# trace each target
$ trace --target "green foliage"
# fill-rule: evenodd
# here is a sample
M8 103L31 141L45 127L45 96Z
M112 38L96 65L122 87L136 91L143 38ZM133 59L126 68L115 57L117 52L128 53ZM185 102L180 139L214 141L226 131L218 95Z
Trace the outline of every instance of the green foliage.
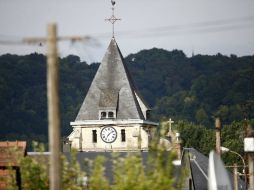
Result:
M113 157L111 161L113 162L113 181L111 184L109 179L105 178L105 169L103 164L105 163L105 157L97 157L93 165L91 175L89 178L88 185L89 189L94 190L102 189L123 190L134 189L132 190L165 189L171 190L175 189L174 187L173 168L172 161L175 157L174 154L165 151L161 149L154 148L153 151L149 152L149 156L147 161L143 160L140 153L137 152L129 153L125 156L116 153Z
M234 122L229 125L225 125L222 130L222 135L221 133L222 139L222 143L221 141L222 146L234 151L242 155L243 157L244 153L244 145L243 147L245 129L244 125L245 125L244 121L240 121L242 122ZM227 165L232 165L235 163L237 163L239 165L243 165L241 158L238 156L230 152L228 152L221 155L223 156L223 160L225 160Z
M129 152L124 155L121 153L112 153L112 160L106 160L104 156L99 156L94 160L86 160L84 165L87 173L81 170L77 158L77 153L74 149L68 157L63 156L62 177L62 189L79 190L130 190L128 189L137 190L158 190L156 189L173 190L182 185L186 175L181 175L179 183L173 178L173 166L172 162L175 158L175 155L171 152L165 151L164 147L159 147L157 142L152 144L151 150L148 154L148 160L143 160L140 152ZM49 189L48 159L49 158L42 154L35 157L28 156L20 160L22 183L22 188L25 190L42 190ZM105 161L112 161L113 181L105 176ZM41 145L37 143L38 151L43 149ZM9 185L11 190L15 190L15 185Z
M42 155L36 157L35 159L33 158L28 156L20 158L19 164L20 166L21 175L22 183L22 188L25 190L42 190L47 189L49 188L48 171L48 167L47 163L48 159L44 156L41 154ZM44 145L35 141L32 142L33 147L35 152L41 152L45 151Z
M90 173L88 183L88 189L95 190L101 189L124 190L133 189L131 190L165 189L172 190L176 188L173 188L183 182L177 183L173 176L173 167L172 162L175 158L175 154L171 152L165 151L165 148L158 146L158 138L155 138L151 145L147 160L143 160L140 152L118 153L112 153L112 160L106 160L105 157L99 156L93 161L90 160L89 168L88 173ZM109 179L105 177L105 162L112 162L113 179ZM181 179L184 179L184 174Z
M21 171L22 187L25 190L42 190L49 189L49 170L48 157L42 154L40 154L34 157L27 156L23 158L21 158L19 163ZM62 156L62 190L81 190L85 188L84 182L85 172L81 171L80 166L76 158L76 151L73 149L68 160L65 156ZM34 143L36 151L44 151L44 148L42 144Z
M166 151L162 151L154 152L154 151L151 153L156 154L150 156L148 164L148 179L150 178L149 184L148 184L147 188L148 190L150 186L151 188L152 189L174 189L173 186L174 181L173 174L173 167L172 162L174 158L175 160L175 155ZM155 180L158 183L154 183Z
M135 190L156 189L169 189L173 190L174 188L173 167L172 162L173 158L175 158L173 154L168 152L156 149L158 150L149 152L149 156L147 161L142 160L140 153L129 153L126 158L121 157L117 157L114 160L114 184L112 188L114 190L126 190L131 189ZM146 168L144 168L144 163L146 162Z
M192 147L207 155L208 155L210 151L214 149L215 145L215 135L214 130L210 128L206 128L205 126L199 125L194 124L189 122L183 121L179 121L174 125L177 131L178 130L179 131L181 135L181 139L183 140L183 147Z
M106 180L105 173L105 165L104 167L105 162L105 158L102 156L98 156L95 160L95 161L96 162L92 163L91 176L89 176L89 180L88 183L89 189L94 190L98 190L102 189L109 190L110 188L109 183L107 178Z
M116 157L114 160L114 169L113 167L114 173L114 190L129 189L144 189L147 185L148 181L146 181L145 176L145 174L143 168L142 159L139 154L131 153L130 153L127 158ZM142 183L139 182L143 181L142 182Z
M90 190L107 189L119 190L126 189L142 190L149 189L180 189L180 188L184 182L183 179L187 174L182 171L182 176L179 182L176 181L173 176L173 166L171 161L175 159L175 155L170 152L165 151L164 147L158 146L158 140L159 136L155 136L154 140L151 144L148 155L148 160L143 160L139 152L128 153L126 157L119 154L117 154L112 158L113 166L113 182L105 176L105 163L107 160L103 157L97 157L94 161L90 160L89 164L85 164L86 174L81 170L76 158L76 152L72 152L68 159L63 158L63 189L74 189L72 190L86 189ZM215 146L215 131L210 128L184 121L179 121L173 125L173 129L180 132L184 147L194 147L203 153L208 154ZM21 164L22 184L25 189L48 189L48 170L47 159L42 156L36 158L26 157L21 160ZM243 155L243 141L245 129L247 125L253 126L254 120L246 120L248 121L234 122L228 125L223 125L221 137L222 137L222 146L226 147ZM227 166L236 163L242 166L242 160L234 154L230 153L223 154L223 160ZM37 144L36 151L44 151L43 146ZM83 180L86 176L89 178L86 182L88 186L85 185ZM160 133L164 134L165 130Z
M48 134L47 108L46 85L46 57L43 55L34 53L26 56L19 56L7 54L0 56L0 122L2 123L0 127L0 138L3 140L25 140L29 143L27 149L32 150L32 140L34 140L46 143ZM80 59L76 56L69 56L60 60L60 94L62 135L66 135L70 133L71 129L69 125L69 122L74 120L80 106L89 86L98 67L98 64L87 65L85 62L80 62Z
M18 190L18 187L16 183L16 172L13 170L9 170L11 171L8 176L0 176L0 182L5 182L3 183L7 184L6 190Z
M205 126L199 125L184 121L179 121L173 125L175 129L180 132L184 147L192 147L207 155L208 155L210 151L215 149L215 130L211 128L206 128ZM246 131L246 126L254 126L254 120L244 120L237 122L233 122L230 124L222 125L221 136L221 146L228 148L238 153L244 157L244 149L243 144L244 138ZM234 163L238 163L238 165L242 165L242 160L236 155L230 152L227 152L222 155L223 160L226 165L231 165Z
M222 139L222 145L242 154L243 148L243 122L236 122L246 118L254 118L254 56L246 56L242 57L217 55L213 56L199 55L187 59L182 51L174 50L170 52L165 50L155 48L150 50L144 50L126 57L126 62L134 81L144 98L155 110L154 119L170 116L179 121L174 125L180 133L185 147L193 147L207 154L215 145L213 126L213 116L220 116L223 122ZM46 57L37 53L24 56L20 56L7 54L0 56L0 113L1 131L0 136L1 140L26 140L32 143L32 139L47 142L47 109L46 86ZM115 163L114 183L112 187L104 173L105 158L97 158L91 167L89 187L91 189L171 189L174 182L172 176L172 166L169 162L173 159L173 155L166 155L164 151L154 152L150 159L148 168L144 169L142 163L143 161L139 155L129 155L126 159L116 158ZM60 87L62 135L67 135L71 130L69 122L74 120L99 64L93 64L89 65L80 61L79 57L71 55L60 59ZM21 166L24 189L48 189L48 170L47 161L27 157L21 160ZM63 189L80 189L84 188L81 180L85 175L79 168L76 158L73 153L69 159L63 158ZM238 158L228 152L223 156L225 163L242 162ZM254 121L247 121L253 125ZM36 186L31 183L36 181ZM145 183L138 183L140 180Z
M44 161L42 157L37 158L40 160L36 160L30 157L26 157L21 159L20 164L21 171L22 185L23 189L28 190L43 190L48 189L49 185L48 175L47 166L44 164L41 163L45 163L45 159Z
M195 117L197 122L201 124L207 124L208 118L208 116L206 112L203 108L201 108L197 110L196 115Z
M85 179L85 174L81 169L76 156L77 152L74 150L72 150L70 156L70 158L68 159L64 156L62 156L63 161L62 172L62 185L63 185L62 189L65 190L80 190L84 189L84 184L83 180Z
M235 120L241 120L245 118L253 118L253 103L254 91L252 83L254 70L254 61L253 56L243 57L229 57L221 55L213 56L206 56L198 55L188 59L182 57L178 62L172 59L164 60L162 64L155 66L154 62L149 63L139 62L137 58L140 54L130 56L136 57L135 63L140 64L151 65L150 70L160 70L160 75L163 79L157 92L152 96L156 96L154 104L156 119L168 115L166 116L174 117L175 120L186 120L209 126L213 125L213 116L218 116L223 117L223 122L230 123ZM142 73L143 77L151 77L146 70ZM142 93L143 84L137 81L137 84L140 88ZM145 86L146 91L151 91L149 86Z
M176 120L186 120L209 127L213 127L213 116L220 116L224 122L228 124L234 121L239 121L245 118L254 118L254 87L253 83L254 79L254 56L248 56L240 57L232 56L228 57L220 54L212 56L204 55L199 55L187 58L182 51L175 50L169 51L154 48L149 50L144 50L126 57L125 61L128 67L136 85L146 101L153 107L154 119L158 120L163 117L168 116L172 117ZM45 56L35 53L30 55L22 56L12 55L8 54L0 56L0 115L1 129L0 138L3 140L27 140L31 150L31 141L35 140L43 142L47 142L47 124L46 71L46 60ZM100 64L96 63L90 65L80 61L79 57L71 55L64 58L59 58L60 64L60 93L62 136L68 135L72 130L68 123L74 120L95 74Z

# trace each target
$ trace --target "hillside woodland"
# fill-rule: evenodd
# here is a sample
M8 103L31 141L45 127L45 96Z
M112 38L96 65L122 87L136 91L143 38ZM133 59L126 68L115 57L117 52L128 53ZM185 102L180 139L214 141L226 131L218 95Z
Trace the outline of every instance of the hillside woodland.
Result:
M227 56L219 54L215 55L196 55L188 58L182 51L177 50L169 51L154 48L149 50L143 50L135 54L131 54L126 57L125 61L134 80L135 85L149 105L153 108L153 119L157 121L171 117L174 121L181 121L178 125L192 126L197 128L201 126L206 129L212 128L214 124L214 117L220 116L224 126L234 124L234 122L240 122L245 118L250 119L254 118L254 56L237 57L236 55ZM0 56L0 136L1 140L9 140L24 139L30 141L31 139L43 142L47 142L47 108L46 85L46 56L34 52L33 54L22 56L8 54ZM63 58L59 58L60 68L60 85L61 117L62 135L67 136L72 130L69 124L70 121L74 121L78 111L87 92L93 78L99 66L99 63L87 64L86 62L82 62L78 56L70 55Z

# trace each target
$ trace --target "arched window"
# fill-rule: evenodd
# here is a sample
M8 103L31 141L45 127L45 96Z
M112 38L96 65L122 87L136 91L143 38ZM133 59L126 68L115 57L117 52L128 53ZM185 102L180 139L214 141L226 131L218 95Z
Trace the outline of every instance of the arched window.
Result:
M92 130L92 139L93 143L97 143L97 131L96 130Z
M108 118L114 118L114 113L110 111L109 113L108 111Z
M121 140L122 142L126 142L126 138L125 129L122 129L121 132Z

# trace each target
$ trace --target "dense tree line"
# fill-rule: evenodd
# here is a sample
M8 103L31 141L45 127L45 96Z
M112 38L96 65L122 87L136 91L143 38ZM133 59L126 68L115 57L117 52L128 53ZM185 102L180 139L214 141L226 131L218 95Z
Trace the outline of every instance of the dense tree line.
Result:
M210 151L215 149L215 128L208 128L202 125L198 125L190 122L180 120L173 124L173 130L180 132L180 137L182 140L183 147L193 147L208 156ZM225 147L238 153L244 156L244 139L249 133L253 133L254 119L250 120L235 121L230 124L226 124L222 123L221 138L221 146ZM243 165L241 158L238 156L229 152L225 153L222 153L222 158L226 165L232 165L237 162L239 165Z
M211 56L205 55L197 55L189 58L181 51L176 50L168 51L154 48L149 50L143 50L135 54L130 54L125 60L136 85L140 92L151 107L155 109L153 117L158 120L163 117L171 117L176 120L180 120L189 121L209 127L213 126L213 117L220 116L224 123L228 124L232 122L254 117L254 56L250 56L238 57L234 55L226 56L219 54ZM30 139L46 141L47 135L47 112L46 89L46 59L44 55L34 53L29 55L21 56L7 54L0 56L0 132L0 138L12 140L15 139ZM71 130L69 122L74 120L91 82L98 68L99 63L94 63L89 65L85 62L80 61L79 57L72 55L63 58L59 58L60 66L60 88L61 110L61 117L62 135L68 135Z
M203 55L196 55L188 59L182 51L175 50L170 52L160 49L152 49L150 50L144 50L136 54L129 55L126 59L135 81L145 98L153 106L157 118L164 116L172 117L178 120L182 119L209 126L213 125L213 118L219 115L224 122L229 123L235 120L240 120L244 118L253 118L254 106L254 56L238 57L232 54L230 57L219 54L213 56Z
M7 54L0 57L0 123L0 138L6 140L15 140L15 139L32 141L35 140L42 142L47 142L47 105L46 82L46 56L37 53L24 56L20 56ZM60 59L60 94L62 135L66 135L69 134L71 130L69 123L75 120L76 115L88 89L95 73L99 65L95 63L90 65L80 61L79 57L70 55L70 56Z

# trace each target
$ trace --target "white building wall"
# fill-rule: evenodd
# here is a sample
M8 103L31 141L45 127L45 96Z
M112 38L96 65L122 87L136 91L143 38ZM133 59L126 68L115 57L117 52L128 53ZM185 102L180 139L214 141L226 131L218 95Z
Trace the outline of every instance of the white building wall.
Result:
M115 141L111 143L105 143L101 138L101 131L105 126L92 125L82 126L75 126L75 128L81 129L81 134L79 140L77 138L73 138L72 143L72 148L75 148L82 151L133 151L143 149L141 150L146 150L148 149L148 145L149 135L143 128L142 124L131 124L133 125L115 126L111 126L116 129L117 133L117 137ZM124 129L125 131L125 135L126 141L122 143L121 134L121 130ZM96 130L97 134L97 143L93 143L93 130Z

